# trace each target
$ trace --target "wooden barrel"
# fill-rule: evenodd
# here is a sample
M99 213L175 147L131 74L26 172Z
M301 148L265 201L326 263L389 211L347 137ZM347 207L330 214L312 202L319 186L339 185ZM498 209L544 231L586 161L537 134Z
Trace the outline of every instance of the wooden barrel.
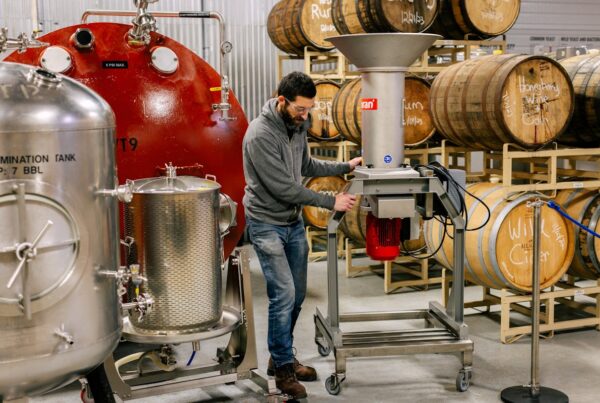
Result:
M577 190L563 190L558 193L555 200L565 211L577 221L590 228L596 233L600 233L600 194L597 190L593 190L575 189ZM574 276L582 278L595 280L600 278L600 240L588 232L571 223L574 231L574 241L575 256L568 273Z
M466 232L465 247L465 275L467 280L485 287L497 289L508 288L524 291L531 291L533 262L532 257L533 209L526 206L526 202L537 196L524 194L511 201L504 200L504 191L500 185L488 183L479 183L468 186L468 190L484 202L490 209L490 218L487 224L480 230ZM544 206L541 211L542 225L540 271L540 287L544 289L556 283L567 270L574 256L573 230L571 224L556 211ZM481 202L471 197L466 197L466 206L469 218L467 225L469 229L474 229L483 224L488 216L487 210ZM425 226L425 239L429 250L436 251L444 235L444 226L436 220L429 220ZM435 257L440 264L451 269L453 265L453 233L450 226L447 230L450 236L446 235L442 246Z
M267 31L273 43L284 52L289 54L302 55L306 46L320 50L330 50L335 47L324 38L338 35L331 17L331 2L320 0L281 0L272 8L267 20Z
M362 196L358 195L354 206L351 210L346 212L340 223L339 227L345 235L347 237L354 241L354 245L364 245L365 241L366 227L366 220L367 212L359 208L362 201Z
M305 178L304 182L304 186L315 192L327 194L333 196L337 195L344 187L348 181L339 176L329 176L327 177L319 177ZM305 206L303 209L303 216L305 224L310 225L317 228L326 229L331 211L324 208L312 206Z
M358 106L360 103L360 94L361 92L360 79L353 79L355 80L346 81L342 86L334 99L332 107L334 111L332 115L334 124L343 137L350 141L360 145L361 143L361 112Z
M329 141L333 141L338 140L341 136L339 131L333 122L332 111L333 100L338 92L340 88L339 84L328 80L324 80L315 82L317 93L315 99L315 107L311 112L312 124L307 133L316 140Z
M430 86L429 82L422 78L414 76L406 77L405 84L404 113L404 126L405 146L412 146L417 145L431 138L435 131L429 109L429 98ZM333 104L333 117L334 123L340 132L350 141L361 144L361 120L360 97L361 84L359 78L345 84L340 90Z
M359 194L354 207L346 213L339 226L345 236L351 239L355 245L361 246L365 244L366 222L367 212L360 209L361 197ZM423 224L421 221L420 235L419 239L403 241L401 249L411 252L422 253L425 246L425 241L423 229Z
M430 95L430 105L434 126L445 137L459 145L490 150L501 150L504 143L516 143L527 149L535 149L559 137L566 128L573 112L573 87L565 69L557 62L544 56L508 55L485 56L449 66L438 75L432 85Z
M571 79L573 84L575 95L575 102L573 118L566 132L557 141L569 145L579 147L597 147L600 141L600 56L582 55L560 60L561 65L565 68Z
M441 35L448 39L485 39L501 35L508 31L516 22L520 12L521 0L441 0L440 11L437 18L430 27L429 32Z
M404 115L404 140L405 146L414 146L422 143L430 139L436 131L430 114L429 97L431 85L428 81L422 78L414 76L410 76L405 78Z
M439 4L439 0L332 0L332 13L334 25L341 34L351 34L367 32L405 32L409 33L422 32L429 28L437 16Z
M332 19L335 27L340 34L353 34L364 33L366 32L363 27L359 18L357 4L356 0L332 0Z

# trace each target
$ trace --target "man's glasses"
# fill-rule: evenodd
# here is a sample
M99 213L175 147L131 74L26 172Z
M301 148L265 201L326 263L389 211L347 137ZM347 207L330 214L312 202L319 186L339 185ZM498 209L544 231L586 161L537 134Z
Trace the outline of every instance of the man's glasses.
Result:
M302 114L311 112L314 107L314 106L309 108L305 107L298 106L297 104L284 97L284 98L294 109L297 113Z

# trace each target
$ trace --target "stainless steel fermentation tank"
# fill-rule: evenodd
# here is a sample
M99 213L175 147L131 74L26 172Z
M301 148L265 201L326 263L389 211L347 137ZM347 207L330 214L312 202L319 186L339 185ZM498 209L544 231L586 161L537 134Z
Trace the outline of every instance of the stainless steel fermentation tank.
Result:
M143 343L195 341L198 335L219 322L223 313L222 283L223 249L223 239L231 226L236 215L236 205L227 195L220 193L220 186L216 181L189 176L176 176L176 167L168 166L166 177L135 180L132 184L133 200L125 206L125 233L130 241L127 245L127 259L130 267L137 266L134 270L144 282L128 281L128 295L132 299L143 293L153 300L152 310L133 310L131 315L125 319L125 338Z
M220 192L220 186L215 180L186 176L176 177L176 167L167 166L167 177L136 180L130 184L133 196L125 211L127 274L122 292L127 293L133 307L123 319L123 337L128 340L161 347L134 353L116 361L110 356L104 364L110 388L123 399L137 398L208 385L232 382L242 379L251 379L270 392L276 389L257 368L250 279L248 260L245 251L237 249L228 257L225 296L222 295L222 272L225 266L223 238L235 223L236 205L228 196ZM191 342L195 353L199 348L201 341L227 334L232 333L227 347L218 349L215 364L178 368L172 344ZM140 371L145 358L152 358L158 368ZM135 360L139 372L123 372L120 368Z
M12 63L0 63L0 377L0 401L40 394L71 382L99 364L113 351L121 335L121 323L115 281L112 275L118 267L118 214L113 139L115 128L114 114L108 104L95 93L76 81L38 68Z
M349 183L346 192L364 195L362 208L368 210L367 231L367 254L375 256L369 252L369 242L373 242L373 251L386 250L381 255L389 256L390 261L399 251L400 239L388 236L392 221L396 225L402 219L410 219L412 228L420 216L432 219L434 195L438 197L453 223L454 233L454 277L452 293L447 309L432 301L427 309L407 311L340 313L339 304L337 247L337 228L344 213L335 212L328 223L328 298L327 317L318 308L315 315L315 339L320 354L326 356L333 350L335 355L335 370L325 383L328 393L338 394L346 375L346 358L350 357L432 353L458 353L461 357L462 367L456 378L456 388L462 392L468 388L471 375L473 343L468 337L468 328L463 322L464 235L465 223L441 182L430 170L421 168L417 170L404 166L404 134L403 119L404 77L408 66L440 36L428 34L383 33L374 34L342 35L328 39L361 71L362 83L361 99L363 167L356 167L354 179ZM399 321L422 318L426 327L422 329L408 328L388 331L366 330L366 324L362 332L347 332L340 327L342 322ZM375 231L370 231L369 221L374 224Z

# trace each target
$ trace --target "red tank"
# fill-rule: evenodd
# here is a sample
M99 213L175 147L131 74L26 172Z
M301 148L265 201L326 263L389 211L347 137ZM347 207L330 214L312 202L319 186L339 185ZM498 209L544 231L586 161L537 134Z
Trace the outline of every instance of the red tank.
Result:
M220 76L211 66L183 45L161 34L151 33L151 43L146 46L130 46L126 40L130 25L111 23L93 23L67 27L42 36L39 40L61 48L62 59L73 64L64 74L85 84L102 96L113 108L117 119L116 154L119 182L124 183L126 179L136 179L163 175L165 164L171 163L175 166L185 168L177 170L179 175L193 175L203 177L207 174L214 175L225 193L238 203L237 223L225 240L225 256L229 255L241 237L245 223L242 202L244 183L242 159L242 140L248 124L240 104L230 91L229 100L231 107L228 115L236 120L220 121L221 112L212 110L212 105L220 102ZM168 48L175 53L178 66L173 73L161 72L152 66L152 51L158 47ZM6 61L37 65L42 65L41 57L44 47L11 54ZM90 49L79 49L70 40L78 28L88 28L95 39Z

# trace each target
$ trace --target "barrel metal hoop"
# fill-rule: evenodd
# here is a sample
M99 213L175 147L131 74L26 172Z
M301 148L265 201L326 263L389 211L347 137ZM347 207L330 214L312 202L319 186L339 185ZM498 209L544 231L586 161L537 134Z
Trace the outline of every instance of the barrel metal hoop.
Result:
M470 62L474 65L473 66L464 83L463 90L460 97L461 101L461 107L462 117L466 126L468 135L467 137L468 143L483 148L493 148L490 143L486 144L486 140L491 140L485 136L478 136L473 128L471 121L467 115L467 94L470 89L470 85L477 72L485 63ZM485 98L483 97L481 103L482 113L485 117ZM489 127L490 131L495 134L495 132L489 123L484 117L483 122ZM484 96L487 94L487 90L489 86L485 86L483 94ZM482 138L483 143L479 141L478 137ZM493 139L491 139L492 143Z
M444 94L442 106L443 112L443 117L442 121L445 121L445 130L450 130L451 134L450 136L450 140L456 143L460 144L460 135L454 128L448 112L448 105L449 93L451 89L451 84L454 80L460 70L456 65L446 68L442 74L448 74L449 78L443 77L449 80Z
M482 271L491 283L495 285L499 289L505 288L505 285L498 281L494 279L486 265L484 258L483 253L478 253L478 258ZM483 238L485 231L481 230L478 235L478 239L477 243L479 251L484 251ZM482 195L477 197L483 200L495 191L502 190L498 187L493 187ZM490 210L490 217L494 210L505 199L501 198L492 206L488 206ZM468 216L472 216L475 208L480 201L476 200L472 206ZM497 276L506 283L506 279L501 273ZM490 254L490 261L493 262L492 256ZM466 264L468 261L466 258Z
M584 258L580 252L580 248L581 246L579 236L575 235L575 244L574 248L575 252L575 258L582 267L588 266ZM570 206L575 197L579 195L582 191L582 189L576 189L569 193L569 194L562 206L566 210ZM585 213L592 202L590 200L580 211L581 214L577 217L575 217L579 222L583 222L584 216L585 218Z
M595 245L595 236L588 233L587 238L587 243L589 256L592 262L593 266L596 271L596 274L600 275L600 257L596 252ZM600 205L594 212L590 221L589 226L593 231L596 228L600 219ZM600 198L600 194L597 194L590 203L595 202ZM575 238L578 239L578 237Z
M525 201L531 198L531 195L525 194L510 202L504 207L496 219L492 228L492 233L490 239L490 260L492 264L492 267L498 276L499 275L505 279L507 278L503 275L498 263L496 256L496 244L499 231L501 225L503 224L504 220L513 209L515 207Z
M350 135L355 141L359 140L357 145L362 145L362 127L359 126L358 121L359 108L356 107L356 105L360 105L360 95L363 87L361 87L361 91L358 92L356 100L353 104L354 105L352 109L354 128L359 136ZM344 117L347 110L347 105L350 100L350 95L352 95L352 91L355 86L362 86L362 83L360 78L357 78L354 85L350 90L344 104ZM351 133L350 125L347 123L348 128Z
M493 97L495 104L502 105L502 100L506 84L507 84L508 78L519 65L534 58L533 56L515 54L513 55L507 55L506 61L502 65L500 69L508 65L511 67L506 69L507 71L501 73L499 80L500 85L496 86L496 92ZM502 129L500 133L509 133L510 139L503 138L502 143L516 143L521 146L526 148L531 147L531 145L523 142L521 139L517 138L513 132L508 126L505 119L504 120L503 108L502 107L495 109L496 120Z

